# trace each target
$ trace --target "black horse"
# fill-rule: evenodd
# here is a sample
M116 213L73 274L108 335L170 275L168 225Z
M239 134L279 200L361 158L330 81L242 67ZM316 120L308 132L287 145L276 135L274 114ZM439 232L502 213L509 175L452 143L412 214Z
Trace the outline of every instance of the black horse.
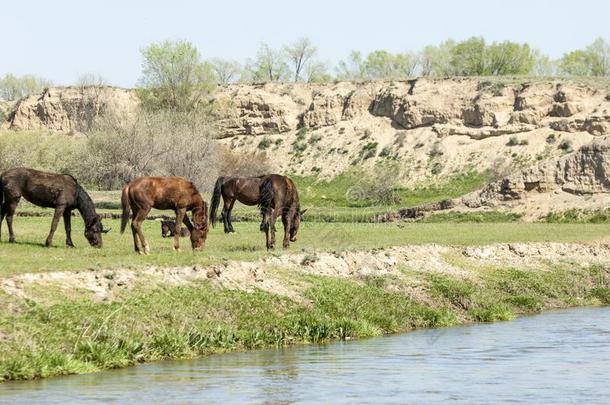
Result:
M102 238L101 234L110 231L103 228L100 216L96 213L93 202L88 194L72 176L43 172L27 168L14 168L4 172L0 176L0 241L2 223L5 217L9 231L9 242L15 242L15 235L13 229L13 219L16 209L21 197L38 206L55 209L49 234L46 240L46 246L50 247L60 218L63 216L66 233L66 246L74 247L71 237L71 213L75 208L79 211L85 223L85 230L84 235L92 247L102 247Z
M275 174L263 176L260 188L260 193L259 206L261 211L262 219L260 230L266 234L266 245L267 249L273 249L275 245L275 222L278 217L281 216L284 228L283 248L288 248L290 243L296 241L301 221L306 210L301 210L300 206L298 190L293 180L286 176Z
M216 181L211 202L210 221L214 227L216 220L217 212L220 202L221 195L223 199L223 207L221 215L223 222L225 233L235 232L232 224L231 213L236 200L246 205L253 206L258 204L260 199L260 187L264 176L252 177L224 177L220 176Z

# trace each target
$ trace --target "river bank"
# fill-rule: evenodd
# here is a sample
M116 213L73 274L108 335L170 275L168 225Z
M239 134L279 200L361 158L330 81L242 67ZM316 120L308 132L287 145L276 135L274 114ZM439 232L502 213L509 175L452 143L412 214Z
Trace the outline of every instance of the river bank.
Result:
M369 250L270 255L255 261L228 260L221 263L176 267L25 273L0 278L0 304L4 309L0 316L0 377L3 381L49 377L57 375L90 372L163 359L191 358L219 352L367 337L416 329L512 319L517 315L536 313L547 309L610 303L610 247L604 242L582 243L504 243L480 246L418 245Z

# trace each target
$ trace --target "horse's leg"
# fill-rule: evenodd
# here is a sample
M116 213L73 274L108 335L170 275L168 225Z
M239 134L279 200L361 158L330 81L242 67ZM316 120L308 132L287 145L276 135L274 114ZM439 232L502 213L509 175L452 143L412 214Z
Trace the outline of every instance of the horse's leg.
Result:
M3 203L3 204L0 205L0 240L1 242L1 237L2 231L1 233L2 228L2 224L5 218L8 208L8 204Z
M176 214L174 238L174 250L178 252L180 251L180 234L181 224L183 223L186 211L186 209L182 208L178 209L176 209Z
M280 214L280 210L276 207L272 212L270 217L269 228L270 235L271 235L269 244L269 248L272 249L275 247L275 235L276 231L275 224L277 218Z
M235 232L235 231L232 224L232 210L234 206L235 202L235 199L230 202L230 203L227 214L227 219L229 227L229 231L233 233Z
M289 211L285 211L282 215L282 220L284 228L283 248L287 248L289 247L290 237L290 229L292 220L292 216Z
M186 226L190 233L193 229L193 226L188 216L188 215L185 214L183 220L184 225Z
M54 234L56 230L60 219L63 215L66 207L64 205L60 205L55 208L55 209L51 225L51 227L50 231L46 240L45 246L47 247L51 247L54 235Z
M132 221L132 230L135 226L135 231L141 243L142 249L137 251L141 254L150 254L150 249L144 237L142 230L142 224L146 218L150 210L150 208L147 209L140 209Z
M230 203L231 201L229 197L224 197L223 195L223 207L221 215L221 217L223 221L224 231L225 233L229 233L231 232L230 225L230 219L229 215L230 215L229 209Z
M9 242L14 244L15 240L15 236L13 228L13 219L17 206L20 200L18 199L8 202L5 202L6 205L4 211L6 215L6 220L9 232Z
M66 209L63 214L64 223L66 235L66 245L69 247L74 247L74 245L71 238L71 214L72 210L68 209Z

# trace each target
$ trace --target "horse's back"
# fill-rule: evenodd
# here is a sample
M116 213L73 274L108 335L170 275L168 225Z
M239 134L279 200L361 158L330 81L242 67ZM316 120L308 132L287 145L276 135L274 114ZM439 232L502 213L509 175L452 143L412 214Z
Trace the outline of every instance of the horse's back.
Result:
M190 206L197 200L201 198L198 191L192 182L182 177L174 176L160 177L162 176L146 176L135 179L128 184L128 191L130 200L138 205L149 205L153 208L162 209L171 209L182 208Z
M3 188L8 196L15 198L22 197L34 204L45 207L54 207L58 204L73 206L76 202L76 188L77 182L72 176L45 172L33 169L22 167L18 167L7 170L0 175L0 179Z

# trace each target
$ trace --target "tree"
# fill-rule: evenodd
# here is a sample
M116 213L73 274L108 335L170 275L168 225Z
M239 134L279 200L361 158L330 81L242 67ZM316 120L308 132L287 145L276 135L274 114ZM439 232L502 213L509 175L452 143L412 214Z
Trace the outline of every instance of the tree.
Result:
M165 41L161 43L154 43L141 50L143 56L142 75L140 82L141 89L138 93L145 108L156 110L161 109L167 109L179 111L189 111L199 108L204 100L211 92L215 85L214 75L210 64L202 62L197 48L188 41Z
M539 50L535 50L535 64L533 70L533 74L537 76L544 77L549 77L554 75L555 69L555 65L553 61L546 55L542 54Z
M304 71L305 76L308 83L316 83L329 82L333 79L329 72L328 74L328 69L325 63L315 61L309 63L305 66Z
M487 47L484 52L484 65L483 74L488 75L520 75L531 74L534 68L536 61L536 57L535 52L531 49L527 43L523 44L507 41L499 43L494 43Z
M596 76L603 76L610 75L610 45L601 37L596 39L593 43L586 48L586 50L589 54L591 59L591 75Z
M288 78L289 70L285 58L282 52L274 50L268 45L263 43L259 49L255 60L248 63L247 69L249 72L250 80L256 82L279 81L284 81Z
M7 101L11 101L19 99L32 94L41 92L43 89L51 86L52 82L43 78L32 75L26 75L19 77L11 74L7 74L2 78L0 80L0 99L3 99Z
M572 76L586 76L591 75L593 61L590 53L583 50L576 50L563 55L563 56L558 63L558 69L561 74Z
M209 61L215 74L217 83L221 85L226 85L239 80L241 73L242 69L240 63L236 61L230 61L216 58Z
M293 66L294 80L295 82L299 81L302 72L310 62L315 55L317 51L316 47L314 47L309 38L301 38L284 48L285 52Z
M452 51L455 46L455 41L451 40L447 40L438 46L427 46L420 52L419 59L420 72L422 76L448 76L453 74L453 68L451 64Z
M340 61L336 68L338 80L363 80L365 77L365 68L361 53L358 51L352 51L349 55L347 60Z
M486 73L485 58L485 52L486 48L485 41L482 37L472 37L472 38L456 44L451 51L451 64L455 74L459 76L481 76Z

